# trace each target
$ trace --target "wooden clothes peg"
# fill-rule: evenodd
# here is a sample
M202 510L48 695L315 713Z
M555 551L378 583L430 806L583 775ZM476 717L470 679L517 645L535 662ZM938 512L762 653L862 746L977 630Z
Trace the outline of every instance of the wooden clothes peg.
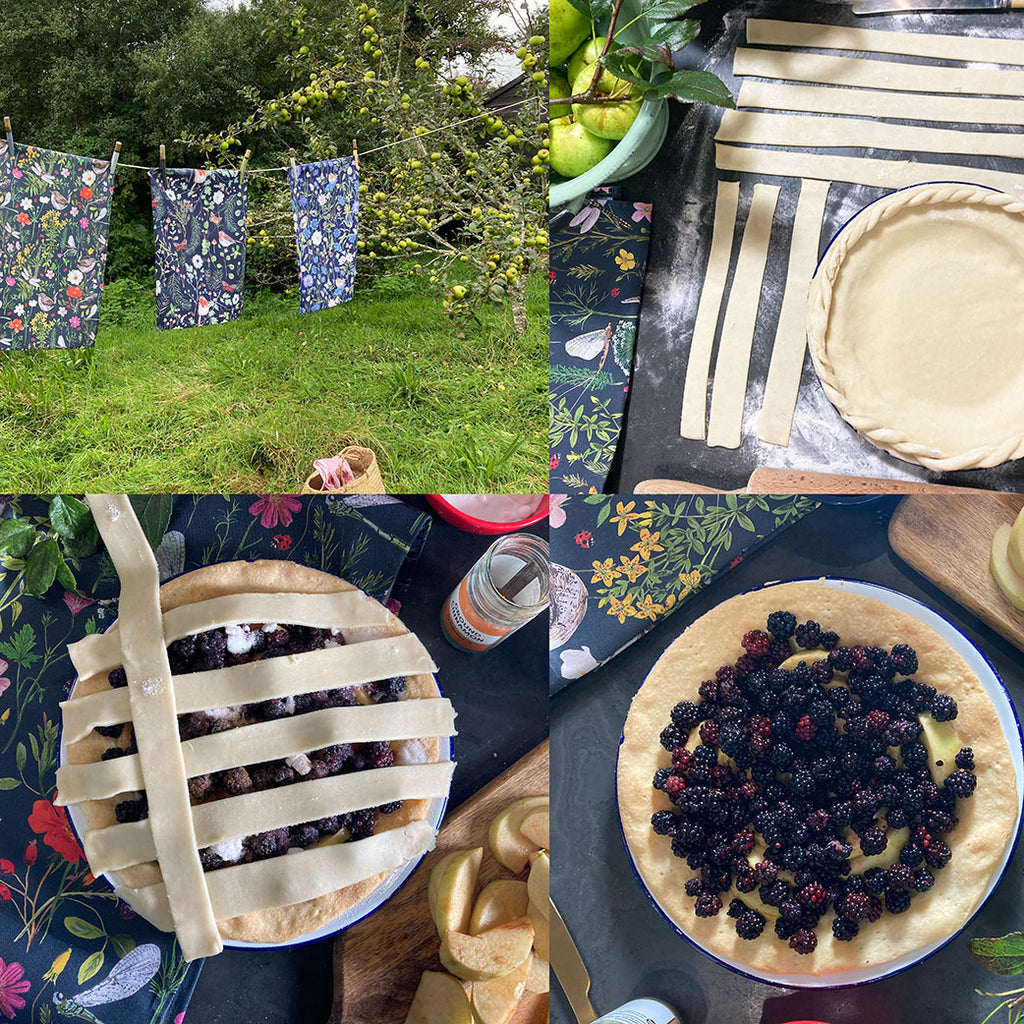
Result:
M357 140L353 138L352 142L353 156L357 172L360 170L359 153L358 154Z
M250 149L247 149L245 153L240 166L239 177L240 182L244 182L247 166L252 154Z
M161 144L159 148L159 168L161 173L161 177L164 184L166 187L166 156L165 145Z
M4 116L4 124L9 153L13 156L14 150L14 141L11 120L9 116Z
M116 140L110 164L110 168L109 172L112 179L115 173L122 147L122 143Z
M290 164L292 168L296 168L296 160L295 151L292 147L289 151Z

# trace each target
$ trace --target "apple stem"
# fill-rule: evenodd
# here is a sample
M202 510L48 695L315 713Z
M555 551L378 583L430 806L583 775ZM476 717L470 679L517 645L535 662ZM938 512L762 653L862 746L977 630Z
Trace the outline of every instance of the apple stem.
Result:
M608 27L606 33L604 46L599 58L595 65L594 74L591 83L584 96L591 96L596 92L596 88L604 68L600 61L608 54L613 40L616 22L622 6L623 0L617 0L611 13ZM572 102L585 102L577 97L571 97Z

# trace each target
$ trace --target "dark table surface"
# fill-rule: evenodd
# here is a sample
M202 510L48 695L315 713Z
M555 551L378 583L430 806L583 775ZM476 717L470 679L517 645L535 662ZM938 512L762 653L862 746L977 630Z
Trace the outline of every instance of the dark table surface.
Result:
M800 180L716 171L714 140L721 114L719 108L671 102L668 135L657 157L643 170L619 184L626 199L653 203L651 242L625 430L606 490L630 491L646 478L680 479L726 489L743 487L755 467L766 466L870 476L910 478L1014 491L1024 488L1024 460L995 469L935 474L882 452L849 428L825 397L808 354L805 361L793 432L788 447L766 444L756 439L756 426L788 264L789 238ZM686 360L710 247L716 179L741 181L739 223L747 216L753 180L781 185L753 348L741 446L733 451L678 436ZM679 66L707 68L720 75L736 96L741 81L731 75L733 51L745 38L744 27L748 17L853 25L862 28L1023 38L1024 24L1018 13L922 14L857 18L846 3L805 0L712 0L689 13L703 24L698 40L676 56ZM822 246L859 209L888 191L838 182L831 187L821 238ZM910 153L910 159L947 164L965 164L1020 173L1021 160ZM885 150L809 150L879 158L906 158Z
M698 599L668 619L602 669L571 686L553 699L551 718L554 841L553 894L592 977L591 998L599 1015L643 994L660 998L677 1008L682 1024L773 1024L805 1018L843 1024L979 1024L998 1001L977 995L975 990L1000 991L1016 987L1015 978L998 978L976 964L966 948L969 937L999 935L1020 928L1024 914L1024 852L1019 847L999 888L963 934L930 959L900 975L858 988L801 992L777 988L737 975L713 962L680 938L647 898L631 868L621 838L614 789L615 758L630 700L661 653L692 621L723 600L768 581L826 574L867 580L900 590L940 612L983 649L1020 707L1024 699L1024 656L894 556L887 543L886 525L895 500L885 499L863 506L840 508L824 506L778 536L757 554L709 586ZM557 1024L574 1024L575 1018L554 982L550 1018Z
M547 730L546 616L541 615L487 654L477 655L456 650L442 637L440 621L441 606L457 583L495 538L469 534L448 525L435 514L431 532L400 613L405 624L421 638L439 667L437 679L458 713L454 752L457 765L452 784L450 806L457 806L545 738ZM332 1003L334 938L291 949L246 951L231 948L206 962L187 1012L188 1024L318 1024L328 1019ZM410 504L430 511L422 496L407 498ZM547 521L528 531L547 537Z

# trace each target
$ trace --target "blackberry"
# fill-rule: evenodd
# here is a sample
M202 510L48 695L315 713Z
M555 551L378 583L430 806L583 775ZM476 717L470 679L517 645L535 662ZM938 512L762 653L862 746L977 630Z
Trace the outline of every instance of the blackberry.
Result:
M945 788L959 798L968 798L972 796L977 784L976 777L970 770L958 769L950 774L945 781Z
M818 726L809 715L803 715L797 723L795 731L796 737L805 742L810 742L815 736L818 730Z
M706 680L699 685L698 692L704 702L717 702L719 694L719 682L716 680ZM701 718L706 717L706 714L702 714Z
M688 879L684 886L684 890L687 895L691 897L697 897L703 890L703 886L700 878L695 876Z
M793 772L791 780L791 787L794 793L800 796L809 797L815 793L818 787L817 782L812 772L805 768L798 768Z
M705 833L703 828L699 823L689 820L676 818L675 827L675 833L681 844L691 848L701 845L705 838Z
M734 666L735 678L740 681L744 680L749 675L760 667L760 659L752 654L746 653L738 658ZM771 648L771 640L766 641L766 654Z
M789 940L789 946L799 954L809 954L813 952L817 945L817 938L816 934L812 929L804 928L799 928Z
M148 817L148 804L145 795L139 798L121 801L115 807L115 817L119 823L124 823L140 821Z
M105 749L101 755L101 760L105 761L114 759L125 755L125 752L122 748L115 746Z
M375 681L365 686L365 691L377 703L388 703L397 701L406 688L407 680L405 676L397 676Z
M853 892L847 894L842 900L840 906L843 916L854 922L858 922L869 915L873 897L864 892Z
M740 900L736 898L733 898L730 903L727 910L727 915L731 918L737 919L747 910L746 905Z
M116 667L108 675L108 681L111 687L118 688L122 688L127 686L127 680L126 673L123 667Z
M886 874L884 869L877 867L873 867L865 871L863 877L865 886L868 892L875 895L881 895L886 890Z
M916 891L921 892L925 892L931 889L934 884L934 876L928 868L922 867L914 873L912 887Z
M949 846L945 842L933 840L925 850L924 856L927 863L930 867L939 869L945 866L949 863L952 853Z
M347 744L335 744L314 752L310 757L314 767L311 772L314 777L321 778L342 773L353 758L353 748ZM359 767L374 767L362 758ZM364 749L373 747L375 744L365 744Z
M704 721L700 726L699 732L700 738L702 743L709 746L717 746L719 738L719 727L717 723L713 721Z
M318 830L321 836L332 836L338 833L342 827L342 823L341 816L330 816L319 819L312 823ZM386 813L394 813L392 812L383 812ZM402 802L398 801L399 805Z
M795 934L799 927L798 921L780 917L775 921L774 930L777 937L784 940L788 940Z
M845 672L849 672L853 665L853 657L852 652L849 647L835 646L829 653L829 660L836 671Z
M688 732L696 726L702 717L697 705L689 701L681 701L675 705L671 712L671 722L680 729Z
M893 645L889 656L900 675L910 676L917 672L919 667L917 655L913 648L906 644Z
M948 812L935 810L937 811L927 811L924 817L926 825L932 833L948 833L954 830L959 822L958 818Z
M253 791L253 782L247 770L243 767L233 768L218 774L218 783L231 795L239 795Z
M882 853L886 848L888 844L888 840L884 831L876 826L868 829L861 835L860 848L862 852L867 856L874 856Z
M796 897L797 901L807 907L813 907L820 908L824 907L827 902L828 897L826 891L819 881L813 881L802 888L797 892Z
M911 868L917 867L923 859L923 853L920 847L915 844L909 843L904 846L900 853L899 858L900 863Z
M118 738L123 730L123 723L110 726L96 726L95 731L101 736L108 738Z
M212 871L224 866L225 862L220 857L209 848L204 848L199 850L199 857L201 862L201 866L204 872Z
M715 916L722 910L722 900L716 895L708 893L702 893L695 901L694 913L699 917L710 917Z
M196 638L194 666L197 671L208 671L223 668L225 663L226 647L226 636L222 630L211 630L198 634Z
M797 624L796 616L788 611L776 611L768 615L767 628L770 634L779 640L787 640L794 634Z
M342 826L348 829L349 834L348 841L355 841L371 836L376 822L377 814L375 809L369 808L348 813L341 816Z
M326 690L320 690L296 695L294 699L295 714L306 714L315 711L323 710L329 706L329 699Z
M909 887L913 881L914 873L910 867L899 862L886 869L885 874L887 886L890 890L895 889L904 889Z
M826 650L831 651L836 648L839 642L839 635L833 631L823 631L819 638L819 646Z
M246 837L243 843L244 847L252 854L254 860L267 859L285 853L288 848L289 842L288 829L280 828Z
M792 921L799 922L804 911L800 904L793 899L783 900L778 909L780 916Z
M890 722L890 716L887 712L877 709L871 711L865 716L865 720L871 731L880 734L884 734Z
M830 662L826 659L822 659L811 665L811 682L820 687L824 687L834 678L834 669Z
M759 913L753 910L747 910L736 919L736 932L739 938L752 941L760 936L766 923L765 918Z
M830 702L827 700L816 700L811 702L807 708L807 714L814 723L819 727L833 725L835 714Z
M668 751L672 751L678 747L684 747L688 738L688 733L674 724L670 724L660 733L660 741L662 746Z
M310 846L319 841L320 835L319 831L312 825L308 823L294 826L288 829L290 846L304 848Z
M810 620L796 627L795 634L795 640L797 645L802 648L808 650L816 647L821 635L821 626L816 622Z
M914 769L924 767L928 759L928 754L927 749L923 744L917 743L906 743L901 746L901 755L905 766Z
M932 717L937 721L941 722L953 720L957 717L958 709L955 700L950 696L939 693L931 701L930 709Z
M956 756L955 761L957 768L968 770L973 770L975 766L973 749L969 747L965 747L960 749Z
M664 792L666 783L670 773L668 768L659 768L655 774L652 783L653 788Z
M832 931L835 938L840 941L849 941L856 937L859 931L859 926L856 922L844 917L838 916L833 920L832 927Z
M890 775L896 769L896 761L890 755L882 755L875 759L872 765L872 769L876 777L880 778L884 778Z
M885 906L888 911L893 914L901 914L905 912L910 908L911 902L911 893L905 889L890 889L885 896Z
M666 810L660 810L653 814L651 820L652 827L656 835L670 835L674 833L676 825L679 819L673 812Z
M768 758L772 765L779 771L788 771L792 765L794 757L793 750L788 744L780 742L771 747L768 752Z
M745 651L752 656L756 658L763 657L769 653L771 642L771 637L763 631L759 630L753 630L746 633L742 638L741 643Z

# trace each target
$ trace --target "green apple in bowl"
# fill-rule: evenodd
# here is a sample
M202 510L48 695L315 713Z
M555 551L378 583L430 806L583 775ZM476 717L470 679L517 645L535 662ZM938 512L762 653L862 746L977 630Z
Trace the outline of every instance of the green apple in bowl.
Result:
M639 87L616 76L607 70L602 70L595 89L599 96L610 98L631 97L617 102L601 103L573 103L573 115L591 134L605 139L620 140L626 135L639 113L642 103L642 92ZM595 62L584 66L573 81L573 94L581 94L588 90L596 69Z
M550 126L550 151L549 162L552 169L564 178L574 178L596 166L614 147L614 141L591 134L580 122L563 120L553 121Z
M549 121L555 121L561 118L571 116L571 105L567 103L557 103L556 100L566 99L572 95L571 88L568 79L557 71L551 71L549 85Z
M585 65L591 64L597 60L604 52L606 37L599 36L584 43L573 53L568 62L568 81L574 82ZM612 52L619 48L619 44L613 40L608 51Z
M549 0L549 60L551 68L564 64L573 53L592 31L592 21L567 0Z

